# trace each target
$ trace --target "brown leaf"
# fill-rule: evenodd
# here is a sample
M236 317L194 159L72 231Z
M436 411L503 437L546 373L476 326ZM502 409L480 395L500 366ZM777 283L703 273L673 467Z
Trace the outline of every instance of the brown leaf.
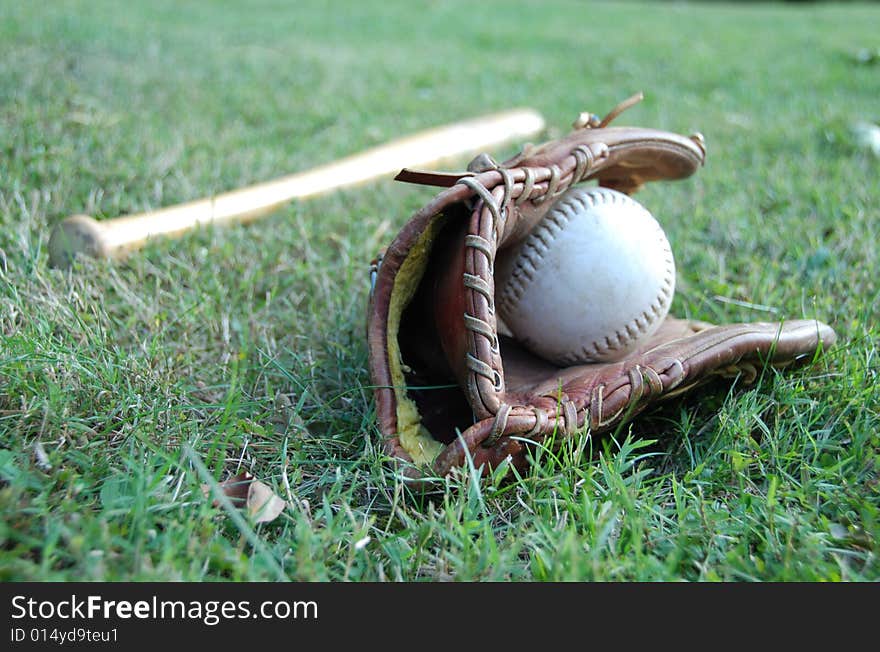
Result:
M277 518L288 504L276 495L270 487L261 481L253 481L250 486L247 498L247 510L252 519L257 523L271 522Z
M243 472L227 479L219 485L224 495L228 497L233 505L240 508L246 506L249 494L250 488L253 482L253 476L247 472ZM211 489L209 485L204 484L200 486L206 498L210 493ZM215 508L220 505L219 501L215 499L212 504Z
M253 475L247 472L242 472L219 484L223 492L235 507L246 509L249 516L255 523L271 522L276 519L287 506L286 502L277 496L269 486L261 481L255 480ZM204 483L201 487L206 498L210 493L210 486ZM212 503L214 507L220 507L220 502L215 499Z

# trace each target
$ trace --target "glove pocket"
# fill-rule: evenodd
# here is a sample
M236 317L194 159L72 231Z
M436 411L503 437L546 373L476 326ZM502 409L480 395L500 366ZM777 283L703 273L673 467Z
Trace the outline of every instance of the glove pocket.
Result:
M435 318L438 313L433 306L433 289L440 267L446 264L437 258L448 250L448 242L467 220L469 212L462 201L468 193L466 188L457 186L444 192L410 219L385 252L377 270L370 300L367 325L370 370L373 381L378 424L387 454L403 462L405 475L416 477L432 473L432 465L447 444L474 423L473 412L444 353Z

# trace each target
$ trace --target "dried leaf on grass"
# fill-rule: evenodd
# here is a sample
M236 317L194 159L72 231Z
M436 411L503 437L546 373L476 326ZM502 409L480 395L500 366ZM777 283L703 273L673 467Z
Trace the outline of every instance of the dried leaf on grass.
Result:
M250 486L250 490L247 499L247 510L252 519L257 523L270 522L276 519L286 507L287 503L276 495L270 487L261 481L253 481Z
M218 484L224 495L228 498L234 506L240 508L245 506L250 487L253 480L253 475L247 472L242 472ZM211 487L207 484L201 484L202 493L207 497L211 494ZM214 507L220 506L220 501L216 499L212 503Z
M274 521L287 506L287 502L279 498L267 484L255 479L253 475L247 472L243 472L227 479L219 485L225 496L229 498L232 504L236 507L245 509L254 523L264 523ZM201 487L203 492L207 497L210 493L210 486L204 483ZM215 499L212 504L219 507L219 501Z

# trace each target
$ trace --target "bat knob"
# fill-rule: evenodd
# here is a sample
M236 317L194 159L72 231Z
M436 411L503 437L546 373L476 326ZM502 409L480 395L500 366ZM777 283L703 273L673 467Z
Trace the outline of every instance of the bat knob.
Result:
M80 214L71 216L56 225L50 236L48 244L49 262L52 267L61 268L66 268L71 265L77 252L93 257L105 257L108 253L103 238L103 229L99 222L89 216Z

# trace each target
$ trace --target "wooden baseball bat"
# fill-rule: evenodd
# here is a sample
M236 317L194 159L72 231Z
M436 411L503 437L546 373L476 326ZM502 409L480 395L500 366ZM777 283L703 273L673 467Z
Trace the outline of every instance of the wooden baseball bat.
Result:
M516 109L451 124L421 132L309 170L210 197L151 211L98 221L87 215L72 215L56 225L51 234L48 246L50 264L55 267L68 267L77 253L100 257L118 258L141 247L151 238L177 236L200 225L215 224L245 223L270 213L294 199L303 199L396 173L406 167L432 166L444 161L534 135L544 128L544 119L532 109Z

